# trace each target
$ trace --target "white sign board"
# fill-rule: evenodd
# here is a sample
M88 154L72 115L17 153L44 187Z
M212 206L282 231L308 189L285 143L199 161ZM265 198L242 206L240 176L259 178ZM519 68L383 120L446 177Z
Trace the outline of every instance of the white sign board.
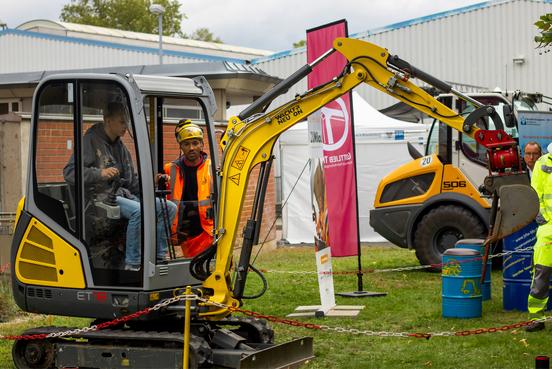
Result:
M318 280L321 303L321 307L320 309L326 315L330 309L334 308L336 304L335 299L331 258L331 248L327 247L316 252L316 260L318 276Z
M530 111L518 111L518 122L519 144L522 151L527 142L533 141L538 142L543 150L543 154L546 153L547 147L552 141L552 112Z

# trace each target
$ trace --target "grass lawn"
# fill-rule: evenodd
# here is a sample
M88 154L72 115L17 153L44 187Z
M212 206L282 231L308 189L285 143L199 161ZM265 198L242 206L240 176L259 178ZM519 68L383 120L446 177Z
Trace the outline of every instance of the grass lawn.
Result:
M521 329L464 337L434 337L430 339L387 337L375 337L306 329L274 324L277 343L294 337L313 336L316 358L303 368L513 368L535 368L535 355L552 355L549 326L545 331L528 334ZM441 332L500 326L526 320L526 312L505 312L502 308L502 276L500 271L492 271L492 299L483 303L483 317L476 319L445 319L441 317L441 274L418 271L403 272L370 273L364 276L364 290L389 292L386 297L352 299L337 297L338 305L365 305L365 309L356 318L313 318L301 320L330 326L363 330L401 332ZM295 274L267 272L269 289L265 295L255 300L245 300L244 308L265 314L283 317L300 305L318 305L319 301L316 274ZM254 265L270 271L315 271L315 262L312 247L286 247L262 254ZM419 265L413 252L393 247L363 247L363 269L375 268L379 269ZM30 315L22 317L30 321L0 324L0 334L17 334L29 327L43 325L85 326L88 320ZM335 292L355 291L356 287L356 275L334 275ZM14 368L11 359L11 342L0 341L0 368ZM356 267L356 257L333 259L333 271L354 271ZM262 284L253 273L248 282L247 294L255 294Z

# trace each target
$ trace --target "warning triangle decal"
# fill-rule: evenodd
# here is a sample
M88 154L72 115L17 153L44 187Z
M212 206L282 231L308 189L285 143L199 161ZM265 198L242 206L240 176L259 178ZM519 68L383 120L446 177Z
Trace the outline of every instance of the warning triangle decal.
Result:
M237 185L239 185L240 179L240 173L234 175L228 178L230 179L230 180Z

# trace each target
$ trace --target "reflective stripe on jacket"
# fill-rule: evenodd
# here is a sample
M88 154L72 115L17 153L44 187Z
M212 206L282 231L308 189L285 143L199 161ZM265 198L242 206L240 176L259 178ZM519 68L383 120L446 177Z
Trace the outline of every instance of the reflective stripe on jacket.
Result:
M211 195L211 175L210 168L211 164L210 159L207 158L198 166L197 171L198 197L198 208L201 226L205 232L211 235L213 228L213 223L212 214L209 214L211 206L210 193ZM164 168L165 174L170 175L170 190L173 192L167 197L178 206L177 214L179 215L183 189L185 184L184 179L178 162L180 159L169 163L165 164ZM176 216L172 225L172 233L176 234L179 217Z

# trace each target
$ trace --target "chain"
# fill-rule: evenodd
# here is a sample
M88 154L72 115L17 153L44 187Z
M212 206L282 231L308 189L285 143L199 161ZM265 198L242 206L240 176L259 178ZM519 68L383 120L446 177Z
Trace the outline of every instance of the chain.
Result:
M409 266L393 268L379 269L366 269L361 271L362 274L381 273L396 272L400 272L418 270L433 268L439 268L443 266L442 262L437 264L432 264L413 266ZM278 270L258 269L265 273L295 274L300 275L316 274L325 275L357 275L359 271L325 271L321 272L313 271L286 271ZM487 258L490 260L494 258L506 256L516 253L533 250L533 245L528 247L499 253L491 255ZM454 263L465 263L483 259L481 257L476 257L457 261Z
M526 326L536 321L541 322L552 321L552 316L534 320L514 323L497 327L479 328L470 330L456 331L429 332L421 333L363 330L355 328L348 328L336 326L321 325L312 323L307 323L291 319L287 319L230 306L200 297L197 295L194 294L190 295L179 295L165 300L155 305L136 312L110 321L87 327L46 334L22 335L18 336L12 335L0 335L0 339L11 340L36 340L80 335L87 332L101 330L139 317L145 315L182 300L194 300L232 312L240 313L253 318L264 319L270 322L275 323L283 324L295 327L346 334L380 337L423 338L428 339L432 337L462 337L481 334L501 332L519 328Z
M354 328L334 327L302 322L295 320L281 318L235 307L230 306L203 298L195 294L189 295L178 295L136 312L125 316L91 326L46 334L20 335L0 335L0 339L13 340L36 340L80 335L87 332L105 329L140 317L161 309L182 300L195 300L233 312L238 312L248 316L260 319L264 319L271 322L309 329L320 330L357 335L384 337L400 337L429 338L439 336L443 337L476 335L486 333L492 333L524 327L536 320L526 321L498 327L484 328L452 332L435 332L419 333L361 330ZM382 269L371 269L362 273L375 273L408 271L441 266L442 264L427 265ZM492 255L488 259L531 250L533 246ZM275 271L261 270L265 272L299 274L318 274L314 271L304 271L300 272L288 271ZM323 272L320 274L357 274L357 272ZM552 317L546 317L535 321L551 321ZM471 261L482 258L475 258Z
M72 336L78 335L89 332L105 329L128 321L133 320L150 313L182 300L197 300L199 296L192 294L190 295L179 295L165 300L151 307L147 307L137 312L113 319L113 320L86 327L45 334L21 335L0 335L0 339L11 340L36 340Z
M497 327L483 328L479 328L470 330L456 331L427 332L423 333L417 332L414 333L408 332L375 331L371 330L362 330L354 328L336 327L311 323L305 323L300 321L273 316L234 307L208 300L204 298L198 297L198 300L206 304L229 310L229 311L241 313L247 316L260 319L264 319L273 323L278 323L298 327L302 327L308 329L350 334L355 335L359 335L379 337L423 338L428 339L432 337L462 337L466 336L500 332L520 328L528 325L536 321L544 322L552 320L552 316L529 321L525 321Z
M339 333L346 333L356 335L374 336L381 337L408 337L409 333L407 332L401 332L379 331L365 330L361 330L354 328L332 327L325 325L321 325L320 328L321 330Z
M306 323L295 320L290 319L286 319L274 316L267 315L249 310L242 309L235 307L230 306L203 298L201 297L196 298L207 305L211 305L226 310L233 312L238 312L250 317L252 317L260 319L264 319L271 322L284 324L297 327L303 327L309 329L320 329L321 326L311 323Z
M533 246L527 246L529 247L515 249L515 250L504 252L496 254L490 255L489 258L490 259L498 257L505 256L520 252L531 251L533 250Z
M366 274L377 273L398 272L418 270L433 268L438 268L442 267L442 263L432 264L413 266L409 266L393 268L379 269L366 269L361 271L361 273ZM358 271L342 271L322 272L318 273L317 271L295 271L275 270L271 270L259 268L260 272L267 273L292 274L301 275L314 275L318 274L323 275L354 275L358 274ZM498 253L497 254L489 255L489 260L494 258L506 256L516 253L533 250L533 246L528 246L530 247L521 248L514 250ZM0 274L6 271L9 271L10 265L9 263L0 266ZM466 259L458 263L469 262L482 259L480 258ZM221 230L219 237L213 242L215 243L221 239L225 232Z

